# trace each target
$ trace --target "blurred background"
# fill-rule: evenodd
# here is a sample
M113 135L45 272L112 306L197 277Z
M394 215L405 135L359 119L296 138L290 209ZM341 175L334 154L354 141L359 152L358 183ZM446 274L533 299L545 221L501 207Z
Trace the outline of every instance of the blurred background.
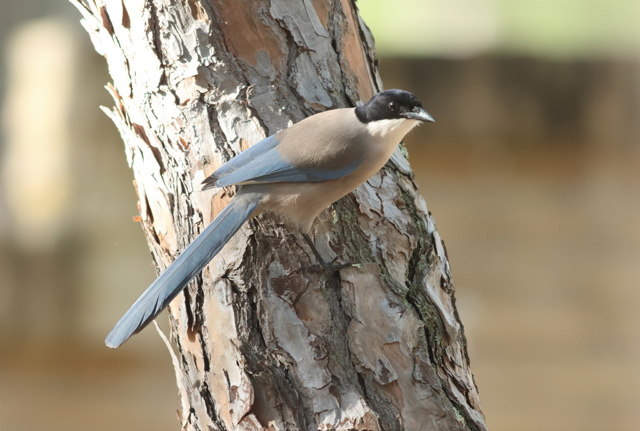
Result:
M447 244L461 317L466 329L471 362L489 428L494 431L640 430L640 206L640 0L360 0L357 4L376 39L384 87L413 90L438 123L420 128L408 137L407 144L418 184ZM155 275L142 229L131 218L137 214L135 193L119 135L98 105L113 105L103 86L110 81L104 59L95 53L79 21L79 13L65 0L0 1L0 430L177 430L179 401L169 354L153 328L116 351L104 348L103 336ZM166 328L166 316L157 320Z

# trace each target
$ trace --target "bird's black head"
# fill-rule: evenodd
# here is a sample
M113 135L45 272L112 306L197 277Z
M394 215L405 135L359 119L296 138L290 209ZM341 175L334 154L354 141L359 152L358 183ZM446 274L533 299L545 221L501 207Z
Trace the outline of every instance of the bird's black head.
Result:
M434 122L433 118L423 109L421 103L416 96L409 92L403 90L394 89L383 91L375 95L365 104L355 109L358 119L364 124L379 120L402 119L402 118L423 121L427 121Z

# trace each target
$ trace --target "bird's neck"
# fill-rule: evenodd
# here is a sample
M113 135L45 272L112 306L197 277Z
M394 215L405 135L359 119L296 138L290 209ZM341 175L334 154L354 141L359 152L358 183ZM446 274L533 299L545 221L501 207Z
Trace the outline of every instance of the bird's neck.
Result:
M401 118L403 119L394 119L380 120L368 123L366 126L370 134L380 139L393 145L397 145L404 137L408 132L418 125L419 121L408 119Z
M419 122L415 120L405 119L394 119L390 120L380 120L367 124L368 131L374 140L370 144L370 151L367 162L367 167L362 170L366 172L367 179L381 168L389 159L397 146L408 132L416 126Z

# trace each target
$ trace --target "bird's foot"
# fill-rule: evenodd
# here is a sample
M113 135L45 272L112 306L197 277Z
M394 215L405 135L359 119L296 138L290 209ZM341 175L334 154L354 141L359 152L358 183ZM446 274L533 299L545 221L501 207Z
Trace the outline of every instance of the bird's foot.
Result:
M344 268L356 265L355 263L349 262L341 263L337 262L338 258L339 257L335 257L332 261L327 263L320 259L321 264L317 264L304 268L312 271L325 271L332 275L337 272Z
M338 257L334 258L331 262L328 263L324 261L319 253L310 237L306 234L303 233L302 235L305 241L309 245L319 264L313 265L306 268L306 269L311 270L322 270L326 271L331 275L340 270L346 267L355 265L351 262L341 263L343 264L337 263Z

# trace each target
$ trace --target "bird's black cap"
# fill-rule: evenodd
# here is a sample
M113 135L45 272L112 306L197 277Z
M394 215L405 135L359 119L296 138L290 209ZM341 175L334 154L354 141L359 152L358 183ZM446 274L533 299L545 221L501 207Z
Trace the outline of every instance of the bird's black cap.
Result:
M375 94L367 103L355 109L356 115L361 122L366 124L374 121L406 118L421 121L434 121L432 117L423 109L421 103L416 96L409 92L397 89L391 89Z

